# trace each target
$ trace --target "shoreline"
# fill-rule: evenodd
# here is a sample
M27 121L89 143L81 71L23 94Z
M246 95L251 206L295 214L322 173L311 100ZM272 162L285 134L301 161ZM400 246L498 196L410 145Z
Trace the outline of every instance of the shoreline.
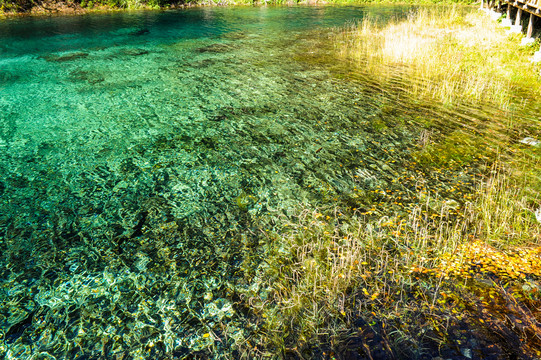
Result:
M78 4L70 3L70 4L60 1L33 6L29 11L6 11L0 10L0 19L23 17L58 16L83 15L95 13L108 13L132 11L162 11L183 9L199 7L213 7L236 6L255 6L278 5L284 5L288 6L295 5L327 5L328 3L324 1L304 1L297 3L290 1L282 4L262 2L262 3L225 2L215 3L211 1L205 2L194 2L180 3L163 6L151 6L144 3L133 8L127 7L114 7L106 5L101 5L89 7L83 7Z
M131 11L162 11L202 7L222 7L245 6L293 6L298 5L302 6L349 5L425 5L429 4L438 5L448 5L457 4L456 2L448 1L439 2L436 0L406 1L376 1L372 0L366 1L357 0L353 1L341 0L334 1L316 0L306 0L297 2L289 0L283 2L269 1L241 2L225 0L218 3L211 1L178 3L162 6L154 6L146 4L141 4L136 7L114 7L102 4L90 7L83 7L79 4L57 1L47 2L37 5L26 11L5 11L0 8L0 19L24 17L59 16L84 15L94 13L107 13ZM476 1L462 1L461 5L470 5L476 3Z
M113 7L105 5L101 5L93 7L82 7L78 4L67 4L63 2L51 4L55 7L45 7L41 5L38 5L27 11L10 11L6 12L0 11L0 19L26 17L57 16L73 16L97 13L110 13L132 11L142 11L157 10L161 11L191 8L201 6L214 6L210 4L199 4L193 3L177 4L161 7L154 7L146 5L141 5L136 8L125 8ZM231 4L225 5L230 7ZM217 6L221 5L215 4Z

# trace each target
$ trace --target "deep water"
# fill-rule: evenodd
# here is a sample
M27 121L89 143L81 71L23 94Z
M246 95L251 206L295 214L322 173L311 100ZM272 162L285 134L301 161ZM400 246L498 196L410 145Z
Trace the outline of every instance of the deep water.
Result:
M236 357L235 349L257 329L245 326L248 315L234 305L246 291L266 291L257 287L257 269L269 238L266 233L281 231L280 219L291 218L304 208L339 208L377 217L405 212L417 200L411 194L417 184L399 181L417 170L408 167L423 135L483 133L486 121L498 113L482 108L456 113L403 99L398 91L383 88L338 63L329 40L334 30L366 15L399 16L407 13L408 7L326 7L200 8L176 11L97 14L81 16L7 19L0 22L0 353L3 359L68 359L145 359L180 358L193 354ZM441 194L470 191L475 167L430 178ZM387 200L373 191L384 188L403 193L399 201ZM490 150L502 141L499 136L474 145Z

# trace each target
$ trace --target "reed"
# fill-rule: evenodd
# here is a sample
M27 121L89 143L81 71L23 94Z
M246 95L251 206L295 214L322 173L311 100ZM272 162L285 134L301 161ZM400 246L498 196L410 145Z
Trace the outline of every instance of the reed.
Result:
M421 7L410 12L406 19L397 19L379 26L379 19L368 17L341 31L336 40L336 49L343 58L348 59L357 64L359 69L377 77L380 82L388 83L397 77L406 78L410 85L404 90L416 97L431 98L451 105L460 102L493 102L504 109L508 106L511 98L525 85L534 85L530 76L536 69L535 65L530 64L525 54L533 54L534 47L520 47L518 35L509 35L486 15L471 7L457 6L442 6L440 7ZM540 91L532 87L533 92Z
M249 300L253 311L265 320L256 342L263 351L258 355L280 354L284 357L311 358L316 348L326 348L323 358L350 346L367 358L420 358L431 352L427 348L432 346L436 354L447 346L463 346L449 335L466 327L492 339L521 339L513 344L513 353L519 357L534 354L541 356L540 332L533 320L541 315L537 305L541 298L538 281L541 277L541 225L534 215L539 205L539 154L537 150L523 149L513 157L491 157L491 162L470 195L458 204L441 198L441 193L417 193L418 202L406 217L391 213L369 216L339 208L300 210L296 220L283 217L284 228L272 238L258 277L266 290L264 299L255 293ZM477 103L499 107L511 114L518 106L515 96L523 91L538 92L536 77L529 76L537 69L527 59L533 48L521 48L516 37L508 35L484 15L471 8L454 6L416 9L403 19L383 24L376 18L367 18L338 33L335 43L336 51L367 76L381 82L381 88L393 88L420 102L436 102L451 106ZM419 165L431 168L448 167L456 161L468 163L479 150L461 137L448 137L448 145L434 146L428 132L420 140L424 148L415 157ZM509 343L491 344L494 348L507 349ZM517 317L516 321L509 318L510 311ZM395 84L409 84L397 89Z
M418 195L425 200L419 203L406 219L389 214L375 221L357 213L347 214L339 209L332 211L303 210L295 221L282 220L287 224L282 232L274 238L260 278L272 295L264 300L256 296L249 300L256 312L266 320L258 344L270 344L274 352L296 352L319 343L324 339L337 343L358 335L354 319L368 319L372 327L387 326L388 356L394 356L405 346L409 349L406 358L419 355L413 350L423 346L423 335L419 330L429 325L442 332L440 341L444 341L445 328L450 322L436 314L447 313L471 292L481 291L469 304L487 296L487 290L474 281L485 273L505 274L508 286L515 281L522 286L523 276L541 276L538 247L541 240L541 225L532 215L531 199L523 183L512 182L500 163L493 168L492 175L478 185L474 199L462 206L461 215L457 217L455 207L444 202L435 211L430 196ZM510 290L501 297L520 302L521 298ZM501 309L493 309L495 316L507 316ZM460 316L451 322L464 320ZM457 282L465 285L457 288Z

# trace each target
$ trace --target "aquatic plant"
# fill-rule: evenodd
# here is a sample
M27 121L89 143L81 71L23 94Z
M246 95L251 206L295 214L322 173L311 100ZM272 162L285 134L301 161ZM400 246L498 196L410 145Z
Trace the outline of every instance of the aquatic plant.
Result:
M65 44L50 36L25 39L7 45L7 75L2 75L2 86L11 97L1 99L0 184L0 290L0 352L10 358L287 358L371 357L375 358L468 357L475 348L484 357L523 357L538 352L536 321L539 300L538 253L539 226L531 212L539 208L539 149L518 140L523 136L537 137L538 129L515 102L507 109L442 106L438 101L412 96L390 84L377 84L377 74L363 74L351 63L340 61L329 51L327 29L313 30L313 19L321 20L320 8L297 7L280 14L280 9L197 9L185 12L145 13L143 23L115 26L97 36L96 31L67 37L92 46L65 51ZM302 14L300 26L311 31L290 32L277 39L266 27L286 28L291 13ZM40 56L29 56L19 51L30 44ZM203 13L206 20L203 34L194 24ZM222 33L225 19L237 25L228 33ZM179 14L191 21L178 23ZM100 30L102 16L94 18Z
M417 149L410 151L413 159L395 178L407 191L386 187L372 188L371 210L340 206L298 211L296 219L284 218L282 229L273 234L257 279L264 284L265 294L253 292L247 297L254 313L266 320L247 353L263 355L268 353L314 358L350 353L368 357L413 358L436 352L444 357L471 356L474 349L480 356L502 358L508 356L528 357L541 355L540 329L537 324L539 310L541 225L533 213L539 206L539 150L518 145L517 139L504 134L529 130L529 122L513 122L515 111L522 105L514 99L515 92L538 94L530 75L535 68L527 63L528 50L519 50L514 38L509 39L492 23L464 8L417 9L406 20L380 26L370 17L338 35L337 48L356 68L381 89L390 88L423 106L424 99L434 100L450 109L449 118L455 117L453 109L480 104L498 107L508 113L508 123L488 122L483 124L495 138L487 139L471 129L478 125L454 119L444 129L423 116L415 118L427 128L420 134ZM388 111L382 104L380 117L371 122L377 131L386 131L385 117ZM445 185L431 182L431 178L454 179ZM522 55L507 65L510 51ZM357 173L368 179L371 174L364 169ZM495 30L487 34L487 27Z
M359 67L376 76L378 80L389 84L396 83L398 79L409 79L399 88L413 96L433 98L445 104L494 102L503 109L508 108L512 99L525 84L535 85L538 81L534 75L536 67L530 63L527 56L516 56L520 55L534 54L532 49L520 46L520 40L515 36L506 34L503 28L475 8L455 6L444 6L440 7L420 7L412 10L406 19L400 19L381 25L377 18L367 17L345 29L337 36L336 47L343 57L358 63ZM534 86L527 89L537 94Z
M274 349L287 353L342 352L341 345L350 351L372 356L373 352L382 351L389 357L409 357L422 355L423 348L438 347L449 355L453 354L452 345L456 340L462 350L459 338L447 336L453 328L477 329L464 340L476 344L479 351L500 356L506 349L491 343L489 334L497 322L502 335L520 338L516 354L541 353L541 348L535 337L541 334L535 325L536 309L531 300L538 297L541 268L539 241L541 237L541 225L533 221L522 224L520 240L506 232L487 231L485 221L496 221L510 232L514 227L513 222L524 203L517 195L518 186L502 186L503 176L498 174L480 183L477 195L458 207L447 202L435 210L429 198L412 208L408 216L384 216L375 222L359 213L339 209L301 212L295 223L284 219L285 227L273 236L272 246L260 268L263 287L268 289L264 300L254 292L249 300L254 312L265 319L262 331L256 341L260 349ZM514 321L506 324L504 320L509 309L495 304L507 301L515 304ZM492 314L478 319L478 310L461 312L456 309L474 309L477 303ZM375 331L383 345L374 343L375 336L366 333L367 328ZM488 211L495 211L496 219L485 218ZM498 202L505 197L519 202ZM519 330L514 325L523 322L527 325ZM522 330L531 331L533 335L522 336Z

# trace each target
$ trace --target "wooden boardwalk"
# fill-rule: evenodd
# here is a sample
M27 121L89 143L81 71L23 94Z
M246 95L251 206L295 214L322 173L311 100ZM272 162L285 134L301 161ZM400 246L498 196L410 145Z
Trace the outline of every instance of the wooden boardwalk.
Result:
M541 0L486 0L481 0L481 9L495 10L499 12L506 8L506 17L502 23L506 26L511 26L511 31L518 32L522 32L523 28L523 12L529 13L528 26L526 32L526 38L531 38L533 33L536 18L541 17Z
M507 4L527 12L531 14L537 15L541 14L541 0L526 1L522 0L520 0L515 1L503 1Z

